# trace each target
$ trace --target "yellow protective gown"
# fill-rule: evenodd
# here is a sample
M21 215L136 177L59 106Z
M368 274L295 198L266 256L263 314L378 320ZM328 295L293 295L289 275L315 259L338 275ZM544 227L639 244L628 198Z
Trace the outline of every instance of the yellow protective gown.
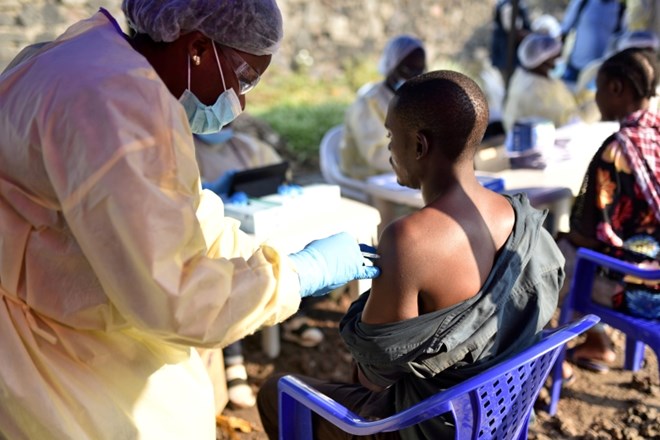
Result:
M132 49L109 18L100 13L71 27L64 35L0 76L0 354L0 436L12 439L215 439L213 394L211 384L194 346L219 347L293 314L299 306L299 280L288 259L270 247L261 247L247 259L231 257L254 245L233 220L224 219L222 201L209 191L202 191L192 138L184 111L144 57Z
M196 159L200 170L201 178L211 182L230 170L243 170L282 162L281 158L272 146L254 137L241 133L233 133L232 137L224 142L214 143L208 143L198 137L194 137ZM216 410L219 415L224 409L228 401L224 362L222 349L203 349L198 350L213 385ZM248 258L255 249L246 249L241 253L233 256Z
M344 174L357 179L364 179L370 176L392 171L389 161L390 154L387 148L389 141L384 124L389 103L395 94L388 88L384 81L366 87L364 91L359 91L355 102L348 108L345 117L345 125L344 136L341 146L341 167Z
M503 114L503 123L507 132L511 130L516 120L528 117L538 117L550 120L558 127L580 119L580 114L575 97L564 83L559 79L548 78L530 72L522 68L517 68L510 80L509 87Z

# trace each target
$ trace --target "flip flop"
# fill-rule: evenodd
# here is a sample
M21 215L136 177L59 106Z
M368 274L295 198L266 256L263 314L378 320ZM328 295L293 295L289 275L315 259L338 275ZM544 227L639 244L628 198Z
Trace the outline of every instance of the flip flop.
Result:
M603 374L609 372L610 368L607 362L602 360L586 358L587 357L576 357L574 349L569 349L566 353L566 360L572 363L581 368L597 373Z

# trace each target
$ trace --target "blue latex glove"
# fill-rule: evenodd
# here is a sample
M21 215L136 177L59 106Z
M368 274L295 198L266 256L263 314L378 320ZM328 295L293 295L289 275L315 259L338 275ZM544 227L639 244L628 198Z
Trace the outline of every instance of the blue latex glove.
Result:
M227 198L226 195L221 195L221 197L226 204L230 204L244 206L248 205L249 199L248 195L244 192L236 192Z
M302 186L294 184L283 184L279 186L277 191L279 195L290 196L303 194Z
M210 182L202 182L202 189L208 189L212 191L222 197L226 197L230 189L235 173L236 175L237 170L229 170L221 175L219 178L214 181Z
M323 239L312 241L302 250L289 256L296 267L299 277L301 288L301 297L314 296L321 296L353 280L375 278L380 274L380 268L373 266L365 266L361 250L356 240L349 233L340 233Z

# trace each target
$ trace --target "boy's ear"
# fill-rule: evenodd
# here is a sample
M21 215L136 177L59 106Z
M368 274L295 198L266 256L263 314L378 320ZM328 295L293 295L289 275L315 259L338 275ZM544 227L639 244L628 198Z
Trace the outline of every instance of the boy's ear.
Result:
M421 159L428 155L429 151L429 141L426 135L421 132L417 132L416 137L416 159Z

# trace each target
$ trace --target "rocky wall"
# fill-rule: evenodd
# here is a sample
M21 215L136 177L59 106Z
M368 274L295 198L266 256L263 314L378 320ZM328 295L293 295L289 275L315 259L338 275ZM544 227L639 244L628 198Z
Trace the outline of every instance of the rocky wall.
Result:
M376 60L389 36L401 33L410 33L418 36L426 43L429 61L451 59L459 61L473 58L477 47L488 48L494 0L279 0L285 23L285 37L282 47L274 61L281 66L294 69L304 67L312 74L321 76L334 74L351 65L366 60ZM122 17L119 0L0 0L0 69L4 68L20 49L29 44L54 38L74 22L91 14L103 6L117 17ZM535 16L545 10L560 16L568 0L528 0Z

